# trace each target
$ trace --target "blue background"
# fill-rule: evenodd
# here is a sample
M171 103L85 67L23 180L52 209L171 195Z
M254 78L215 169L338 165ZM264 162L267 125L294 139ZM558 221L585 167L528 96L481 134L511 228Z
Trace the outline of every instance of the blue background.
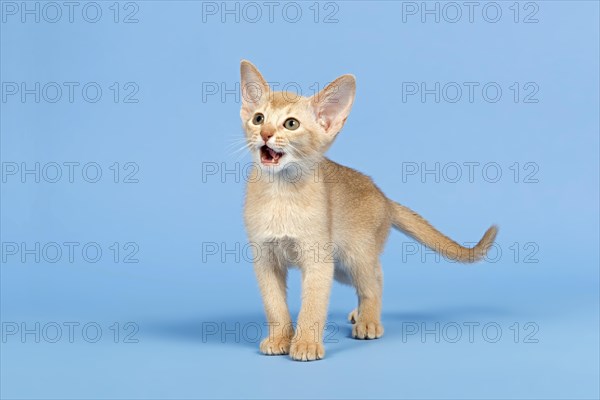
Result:
M85 101L78 90L72 103L64 96L55 103L9 95L1 104L1 155L3 167L68 162L99 163L103 174L98 183L87 183L78 172L71 184L64 175L57 183L10 175L2 182L1 209L2 224L1 313L3 328L79 322L72 344L65 329L56 344L30 335L6 335L1 345L1 397L6 398L599 398L598 110L599 106L598 2L537 1L537 23L522 23L533 9L520 2L519 23L513 22L512 2L499 2L503 17L495 24L482 19L480 2L471 24L466 14L456 23L402 14L402 2L336 2L337 8L321 3L318 23L314 23L313 2L299 3L304 14L296 24L286 21L277 7L271 24L263 7L263 18L255 23L234 16L204 15L202 1L139 1L134 23L123 23L124 15L136 9L121 2L120 23L113 23L112 2L100 2L103 14L98 23L86 23L77 7L74 21L38 22L3 13L1 44L1 82L27 83L98 82L104 93L96 104ZM206 89L215 84L234 91L242 57L254 62L270 82L297 83L306 95L344 73L355 73L359 87L352 115L328 155L371 176L388 196L418 211L443 232L460 241L476 241L491 223L499 223L498 254L488 263L466 266L407 251L413 242L399 232L392 233L382 260L385 276L383 323L387 332L380 341L352 341L345 315L356 306L353 289L335 284L332 294L326 359L312 363L294 363L287 357L260 356L255 328L265 320L250 261L241 254L246 239L241 216L245 181L235 174L202 176L208 165L230 168L250 162L249 155L235 152L241 133L237 95L208 95ZM499 102L487 102L478 90L472 103L464 96L456 103L412 96L402 101L402 82L441 82L495 82L504 90ZM444 166L467 162L498 163L503 174L495 184L478 169L472 183L464 174L459 180L402 174L407 165ZM80 242L72 264L65 253L56 263L9 254L10 243L36 244ZM510 85L536 83L538 103L524 103L524 88L515 103ZM299 310L299 273L293 271L289 283L289 305L294 316ZM109 247L114 243L137 245L136 263L122 262L129 251L122 248L116 263ZM103 249L101 260L92 264L81 257L81 246L93 241ZM82 335L81 326L92 321L104 330L100 341L90 344ZM123 103L126 82L137 84L136 103ZM137 164L136 183L123 183L126 162ZM206 252L207 243L240 250L235 254ZM443 337L407 333L410 327L436 329ZM137 326L136 343L125 343L127 321ZM483 335L482 327L493 322L503 334L494 344L494 329ZM453 322L463 327L462 336L452 344L453 332ZM118 81L121 91L116 104L109 86ZM120 162L121 175L115 184L111 164ZM471 341L464 323L479 323ZM325 15L334 10L337 23L324 23ZM109 326L120 323L118 344ZM534 182L526 182L525 175L535 169ZM513 164L522 172L515 183Z

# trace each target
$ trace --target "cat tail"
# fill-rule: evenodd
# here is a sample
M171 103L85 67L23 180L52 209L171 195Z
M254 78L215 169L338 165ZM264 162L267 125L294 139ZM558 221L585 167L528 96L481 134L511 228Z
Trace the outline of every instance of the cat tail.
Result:
M440 232L422 217L414 211L395 202L390 201L392 212L392 221L394 226L405 233L431 249L439 253L449 260L465 263L472 263L481 260L485 255L494 241L498 231L497 226L491 226L485 233L481 239L474 247L470 248L464 247L457 243Z

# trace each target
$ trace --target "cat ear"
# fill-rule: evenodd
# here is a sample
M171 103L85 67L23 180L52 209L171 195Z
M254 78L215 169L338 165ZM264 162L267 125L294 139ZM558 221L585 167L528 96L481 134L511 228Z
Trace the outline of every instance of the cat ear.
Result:
M249 119L252 117L259 105L266 101L269 95L270 90L268 84L264 79L258 70L253 64L246 60L242 60L240 69L241 71L241 95L242 105L240 115L244 121Z
M354 100L356 83L354 76L349 74L339 77L328 85L320 92L311 98L311 103L318 123L324 128L326 132L335 135L341 130L350 112Z

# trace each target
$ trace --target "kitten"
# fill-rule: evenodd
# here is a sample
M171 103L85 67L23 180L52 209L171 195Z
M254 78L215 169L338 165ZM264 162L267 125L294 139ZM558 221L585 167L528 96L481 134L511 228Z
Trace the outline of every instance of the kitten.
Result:
M415 212L387 198L369 177L327 159L324 154L342 128L350 112L355 94L355 78L351 75L342 75L310 99L286 92L273 92L256 67L244 59L241 63L242 108L240 113L249 148L255 161L253 175L248 184L245 205L245 223L255 254L254 269L262 295L269 327L269 336L260 343L260 352L271 355L290 354L292 359L304 361L322 359L325 353L322 341L331 286L334 279L354 286L358 296L358 308L350 313L349 320L353 323L352 336L358 339L373 339L382 337L384 330L380 320L383 282L379 256L392 226L450 259L462 262L474 262L480 260L494 241L497 231L495 226L490 227L475 247L465 248L442 234ZM287 268L291 265L299 266L302 276L302 305L294 332L286 300Z

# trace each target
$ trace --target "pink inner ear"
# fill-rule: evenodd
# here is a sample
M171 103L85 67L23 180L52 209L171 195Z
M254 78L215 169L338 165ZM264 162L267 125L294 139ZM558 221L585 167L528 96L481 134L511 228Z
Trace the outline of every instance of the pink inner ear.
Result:
M334 81L313 97L312 102L317 122L329 133L337 134L342 128L350 112L354 98L355 88L355 81L353 76L349 75L344 75Z
M263 96L267 96L266 90L263 86L256 82L249 82L247 83L243 83L242 90L242 102L246 104L250 104L256 106L262 102Z
M331 125L333 118L331 115L327 115L322 109L318 114L317 119L318 123L327 131Z
M332 123L336 116L336 106L338 105L339 101L334 94L327 90L327 88L316 95L313 100L313 105L317 122L327 131L330 127Z

